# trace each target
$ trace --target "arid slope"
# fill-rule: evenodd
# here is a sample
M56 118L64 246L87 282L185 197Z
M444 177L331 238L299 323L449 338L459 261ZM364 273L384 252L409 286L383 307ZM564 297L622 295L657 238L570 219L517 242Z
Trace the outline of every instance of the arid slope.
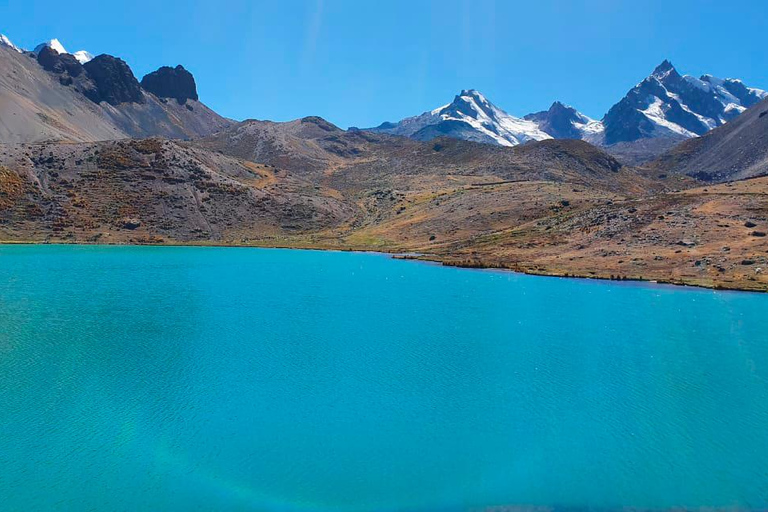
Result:
M665 172L692 175L704 181L721 182L768 175L768 98L749 109L732 121L711 131L700 137L688 140L675 147L650 164L651 168Z
M20 53L0 44L0 142L11 143L41 142L46 141L82 142L153 136L182 139L207 135L232 124L230 120L221 117L199 101L189 100L183 105L144 91L140 92L142 103L125 102L115 105L106 102L94 103L73 85L61 84L62 76L45 70L31 53Z
M583 141L553 140L506 148L450 139L421 142L394 136L341 130L319 118L307 118L289 123L246 122L200 141L180 142L151 139L75 144L48 143L0 145L0 239L7 241L97 243L206 244L378 250L465 266L508 268L533 273L621 279L644 279L728 288L768 291L768 177L707 186L695 179L655 167L630 169L599 149Z
M331 192L268 167L188 147L159 139L146 139L93 143L67 144L33 144L0 146L0 238L6 240L94 242L115 243L209 243L236 244L256 233L262 236L311 232L342 222L353 214L352 209Z

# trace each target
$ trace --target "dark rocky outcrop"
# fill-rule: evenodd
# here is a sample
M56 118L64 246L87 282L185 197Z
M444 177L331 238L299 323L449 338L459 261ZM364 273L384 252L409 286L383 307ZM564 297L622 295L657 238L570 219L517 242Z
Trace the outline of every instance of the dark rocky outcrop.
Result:
M91 80L82 64L72 55L66 53L60 54L54 49L48 46L44 46L37 53L37 61L43 69L58 76L58 80L61 85L74 88L76 90L81 92L89 98L98 97L97 85Z
M389 122L390 121L385 121L378 126L377 125L376 130L382 131L387 130L393 130L397 128L398 127L397 123Z
M95 82L96 88L85 93L91 100L97 103L104 101L112 105L117 105L123 103L144 103L145 99L139 83L133 74L129 66L121 59L103 53L90 61L83 66L91 79Z
M197 101L198 97L195 81L193 75L182 66L178 64L175 68L164 66L155 71L144 76L141 82L141 87L145 90L155 95L160 98L175 98L179 104L185 104L188 99Z
M46 70L57 74L67 73L70 77L75 78L79 76L84 72L84 68L72 54L60 54L55 50L45 45L38 53L37 56L38 63Z
M342 130L326 120L318 116L309 116L300 119L300 123L305 125L308 124L314 125L324 131L331 132L338 132Z

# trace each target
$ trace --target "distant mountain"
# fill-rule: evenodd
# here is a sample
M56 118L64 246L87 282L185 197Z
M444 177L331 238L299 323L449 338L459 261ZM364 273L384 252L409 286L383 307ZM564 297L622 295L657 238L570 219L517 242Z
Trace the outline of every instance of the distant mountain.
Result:
M526 115L524 119L535 123L540 130L557 139L580 139L590 141L598 140L604 129L601 122L592 119L579 112L574 108L557 101L552 104L549 110Z
M665 60L646 78L629 91L624 98L614 105L600 121L592 119L572 107L557 101L547 110L526 115L522 118L514 117L491 103L476 90L463 90L450 104L395 123L385 122L369 131L405 136L418 140L428 140L441 136L507 146L512 146L534 140L554 139L581 139L604 147L630 164L640 164L656 157L682 140L701 135L733 119L746 109L768 96L765 91L748 87L736 79L722 79L707 75L697 78L687 75L680 75L671 63Z
M54 38L49 41L42 43L35 47L32 53L38 54L44 47L50 48L61 54L67 54L71 52L67 51L59 40ZM82 50L71 53L81 64L88 62L93 59L93 55L87 51Z
M671 63L665 60L646 78L629 91L625 97L611 108L602 120L605 128L603 143L607 145L623 142L631 142L641 139L662 137L680 140L701 135L733 119L746 109L757 103L768 95L765 91L747 87L738 79L722 79L707 75L697 78L687 75L680 75Z
M471 141L489 143L505 146L513 146L529 141L553 138L540 129L535 122L511 116L491 103L478 91L470 89L461 91L450 104L414 117L404 119L396 123L384 123L367 131L406 136L416 140L430 140L437 137L444 136Z
M712 130L700 137L687 140L667 152L649 166L665 172L685 174L706 181L730 181L768 175L768 99L764 99L730 122Z

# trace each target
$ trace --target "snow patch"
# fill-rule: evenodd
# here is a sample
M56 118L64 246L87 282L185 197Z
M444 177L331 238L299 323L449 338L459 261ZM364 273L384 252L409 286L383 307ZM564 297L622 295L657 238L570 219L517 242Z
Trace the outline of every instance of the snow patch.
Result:
M87 51L83 50L82 50L75 52L73 55L80 64L84 64L92 60L94 57L92 54Z
M0 45L6 46L20 53L22 53L23 50L16 46L6 35L2 34L0 34Z
M35 47L34 52L36 54L45 47L48 47L56 51L57 53L62 54L69 53L58 39L54 38L49 41L42 43ZM82 64L88 62L95 57L89 52L85 50L80 50L71 54Z
M599 134L604 132L605 128L602 122L600 121L587 118L589 120L585 123L573 123L575 127L585 135L590 135Z
M652 96L648 98L650 103L646 109L640 110L651 122L655 127L688 137L696 137L696 134L674 123L667 120L664 108L665 102L656 96Z
M683 79L691 85L706 92L711 92L712 88L709 83L701 79L688 75L683 75Z
M727 112L736 111L739 113L745 112L746 108L741 105L734 103L730 103L726 105L724 111Z
M48 47L54 50L60 54L69 53L63 46L58 39L54 38L46 42L44 42L36 46L33 52L37 54L45 47Z

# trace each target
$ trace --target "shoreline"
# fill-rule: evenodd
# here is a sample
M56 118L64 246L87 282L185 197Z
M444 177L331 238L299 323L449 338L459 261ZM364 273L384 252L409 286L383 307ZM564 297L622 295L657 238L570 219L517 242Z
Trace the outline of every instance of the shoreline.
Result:
M182 248L186 247L207 248L276 249L371 254L378 254L392 259L412 261L468 270L509 272L528 276L597 281L655 286L672 287L679 289L689 288L693 289L732 292L764 294L768 293L768 289L731 286L716 283L694 282L683 279L662 278L625 278L605 277L597 274L591 275L575 272L567 272L549 271L545 269L533 269L522 266L506 266L498 264L485 263L481 260L471 262L450 261L449 257L412 251L388 251L382 248L377 250L347 247L316 247L300 245L202 243L149 243L145 244L127 243L101 243L81 241L72 242L60 241L51 242L39 241L0 240L0 246L38 246L50 245L104 247L171 247Z

